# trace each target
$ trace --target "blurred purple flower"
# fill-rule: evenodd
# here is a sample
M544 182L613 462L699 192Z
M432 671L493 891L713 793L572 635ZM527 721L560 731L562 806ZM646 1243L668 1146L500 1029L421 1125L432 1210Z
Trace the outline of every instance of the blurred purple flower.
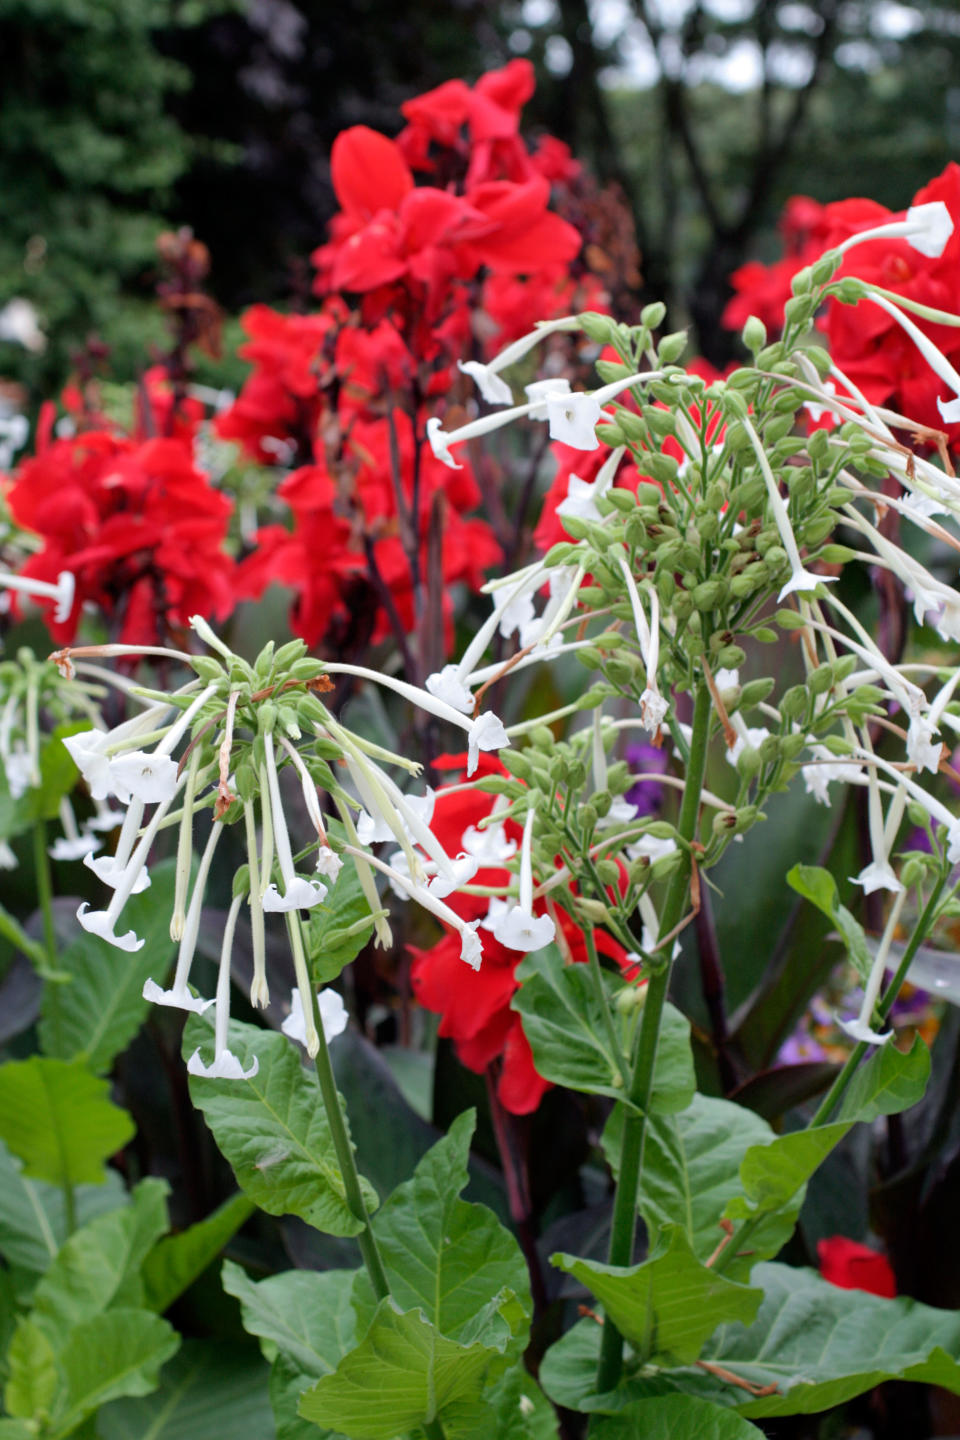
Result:
M665 774L668 764L668 757L664 749L650 744L637 744L626 747L626 759L631 771L646 774ZM656 815L662 806L664 787L654 779L637 782L626 794L626 800L635 807L639 816Z
M794 1033L782 1045L777 1055L775 1063L779 1065L793 1065L826 1060L830 1058L822 1045L809 1034Z

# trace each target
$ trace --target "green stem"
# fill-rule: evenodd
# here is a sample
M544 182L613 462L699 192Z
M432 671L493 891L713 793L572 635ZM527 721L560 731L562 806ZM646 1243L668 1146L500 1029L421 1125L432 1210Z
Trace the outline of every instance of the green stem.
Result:
M313 1022L319 1038L319 1048L314 1062L319 1085L344 1185L345 1197L350 1211L364 1227L356 1238L378 1302L391 1295L389 1285L376 1241L371 1229L352 1146L348 1135L315 993L311 985L309 996L301 998L311 1006Z
M663 968L649 979L639 1034L635 1062L624 1120L619 1177L614 1202L608 1260L611 1265L626 1266L632 1263L639 1185L642 1168L646 1118L652 1087L659 1034L672 968L669 952L664 958ZM709 734L711 699L706 683L700 681L695 695L689 763L677 829L681 839L689 844L696 837ZM686 844L681 847L681 862L672 873L661 916L660 937L668 936L681 921L688 899L691 853ZM623 1338L607 1315L603 1329L596 1390L602 1394L617 1384L622 1368ZM672 953L672 940L666 948Z
M608 998L604 985L594 937L594 927L588 923L583 930L588 956L588 964L592 982L603 1019L607 1041L625 1088L629 1086L629 1073L621 1045L615 1029Z
M47 828L43 818L37 820L33 828L33 852L37 897L42 919L43 941L47 972L54 972L57 967L57 942L53 911L53 895L50 864L47 848ZM62 1012L59 985L56 980L46 979L46 1012L50 1022L54 1054L62 1053L61 1026ZM74 1187L66 1175L62 1183L66 1237L71 1236L76 1227L76 1212Z
M877 1012L882 1020L887 1019L918 949L931 930L942 893L946 883L946 876L941 876L934 887L910 937L894 977L878 1003ZM808 1128L813 1128L827 1122L841 1100L860 1061L871 1046L862 1041L857 1043L811 1121Z
M390 1288L377 1243L370 1224L352 1146L348 1135L315 993L311 984L309 996L303 998L304 1003L309 1003L320 1044L314 1063L320 1089L344 1185L346 1200L351 1211L364 1225L357 1238L363 1260L378 1302L390 1296ZM422 1421L421 1429L427 1440L445 1440L445 1433L440 1420Z

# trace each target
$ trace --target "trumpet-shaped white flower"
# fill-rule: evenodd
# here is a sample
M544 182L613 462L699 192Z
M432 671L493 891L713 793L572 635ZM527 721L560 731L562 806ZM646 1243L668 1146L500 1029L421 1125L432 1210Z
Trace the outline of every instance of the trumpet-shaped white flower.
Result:
M531 808L526 816L521 844L518 904L507 907L497 915L492 927L495 939L508 948L528 952L536 951L551 943L555 936L555 923L549 915L535 916L532 911L532 834L535 815Z
M660 838L646 833L626 847L626 854L631 861L648 857L652 864L676 851L677 847L676 841L670 837Z
M187 985L198 938L204 893L215 849L224 828L220 822L214 821L202 854L180 941L173 984L170 990L164 991L151 979L144 984L143 997L155 1003L201 1013L213 1002L196 998L188 990Z
M557 377L533 382L524 387L530 404L529 419L545 423L548 419L547 401L551 397L565 396L571 393L569 380L565 377Z
M109 910L96 912L90 910L88 902L83 902L77 913L77 918L84 929L120 949L130 952L139 951L145 943L144 938L139 938L132 929L121 935L115 933L115 918L109 914Z
M493 405L513 405L513 394L511 388L502 378L491 365L486 365L478 361L458 361L458 369L473 378L484 400Z
M481 866L499 865L516 854L517 842L507 838L504 824L500 823L481 828L473 826L467 827L462 834L461 843L466 853L474 857Z
M330 880L331 884L335 883L343 867L343 862L339 855L328 845L321 845L318 849L316 861L316 872Z
M345 1031L349 1017L341 997L337 991L331 988L326 988L317 992L318 1007L325 1040L329 1042ZM291 1011L281 1025L282 1032L305 1048L307 1042L304 1010L299 986L291 990Z
M55 583L37 580L24 576L13 575L8 573L0 574L0 587L42 599L53 599L55 607L54 616L56 624L62 624L67 621L73 606L75 591L75 577L71 571L61 571Z
M473 694L463 681L461 667L456 664L447 664L441 670L426 677L425 686L430 693L454 708L467 714L472 711L474 703Z
M874 240L903 238L918 252L929 258L937 258L941 256L953 232L954 226L947 206L940 200L909 207L904 220L892 221L867 229L847 238L836 247L842 255L857 245Z
M109 773L112 793L124 804L134 797L146 804L157 803L173 797L177 784L177 764L167 755L138 750L116 755L109 763Z
M567 394L548 393L546 399L547 420L551 439L581 450L593 450L599 448L600 442L595 432L595 427L602 417L602 406L595 396L586 392L572 392Z
M242 1063L228 1048L231 952L237 917L243 897L239 895L233 898L224 929L221 951L216 998L214 1061L207 1065L201 1060L199 1046L187 1061L187 1070L191 1074L210 1079L251 1079L258 1073L259 1063L255 1055L249 1069L244 1070Z
M502 721L491 711L484 711L474 720L468 733L468 758L467 771L468 777L474 773L479 762L479 752L496 751L510 745L510 740Z
M430 417L426 423L427 438L435 457L450 468L463 468L453 458L450 452L450 446L486 434L529 414L531 409L530 405L521 405L498 411L470 422L454 431L448 432L443 429L442 421L437 417Z
M857 782L862 772L860 766L855 761L845 761L833 756L832 752L820 745L811 745L810 750L815 762L802 765L801 769L806 793L814 795L817 802L829 807L831 803L829 785L836 782L847 784Z
M268 792L266 799L270 807L274 840L283 886L282 895L275 883L268 884L262 895L262 906L264 911L272 913L310 908L323 901L328 888L319 882L298 876L295 872L279 787L272 733L263 736Z
M892 1030L880 1033L872 1028L873 1015L887 963L889 952L907 893L901 889L891 907L890 913L868 977L860 1012L853 1021L839 1020L840 1028L857 1041L868 1044L882 1045L892 1037Z
M59 804L59 816L64 832L47 850L52 859L68 861L85 858L101 846L102 841L88 830L80 831L77 825L72 806L65 796Z
M868 824L872 856L871 862L855 877L851 877L853 883L861 885L866 895L882 888L895 893L901 892L903 888L890 863L889 857L904 811L906 800L906 790L901 786L892 798L886 824L883 818L881 798L875 770L871 764L868 768ZM872 761L876 759L868 749L867 754Z

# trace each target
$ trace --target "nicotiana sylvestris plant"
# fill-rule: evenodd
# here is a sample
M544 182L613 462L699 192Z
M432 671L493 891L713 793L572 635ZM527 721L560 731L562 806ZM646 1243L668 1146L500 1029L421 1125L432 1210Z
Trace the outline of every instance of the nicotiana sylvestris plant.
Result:
M514 1002L543 1077L612 1102L601 1145L616 1183L607 1260L559 1253L553 1263L594 1296L589 1313L547 1352L538 1379L555 1403L587 1414L596 1440L674 1435L682 1425L709 1440L748 1440L754 1418L825 1409L896 1375L960 1390L960 1317L914 1303L837 1290L810 1273L772 1262L793 1230L809 1177L854 1124L905 1108L922 1094L930 1068L923 1040L898 1050L886 1022L918 948L955 900L960 823L938 791L947 735L960 727L955 668L892 662L847 602L845 577L863 562L892 572L945 640L960 636L960 600L882 526L890 511L956 550L957 480L901 441L918 427L859 396L810 338L814 314L828 296L892 310L956 397L960 378L890 298L852 279L834 283L837 251L797 278L782 340L768 346L759 321L744 330L753 362L711 386L677 365L685 337L651 338L665 314L655 305L632 330L599 315L579 317L588 340L613 346L618 359L598 362L600 389L580 394L558 379L530 381L526 401L428 437L438 457L456 466L456 446L507 423L547 423L553 437L585 450L613 447L592 487L573 480L562 514L571 537L529 568L491 582L492 614L459 661L430 677L424 690L362 668L312 661L296 643L246 664L199 619L194 626L212 654L176 657L194 677L112 731L93 730L68 742L93 794L127 806L116 855L96 869L113 894L102 910L80 909L84 928L132 954L142 938L123 920L160 827L179 826L171 932L180 949L171 987L147 981L147 998L190 1011L184 1043L193 1096L247 1195L261 1207L359 1241L363 1270L284 1274L256 1282L228 1264L224 1280L271 1360L278 1434L301 1436L305 1423L356 1439L556 1435L556 1418L521 1362L532 1314L528 1276L518 1245L490 1212L461 1200L472 1121L462 1116L383 1205L359 1175L327 1048L344 1016L316 987L336 976L355 934L388 936L380 879L460 933L464 988L482 959L484 930L524 955ZM726 848L764 821L764 804L794 783L828 804L840 784L864 790L871 852L855 883L888 899L884 929L874 949L826 870L795 865L789 883L832 920L864 985L849 1058L806 1127L778 1136L756 1113L697 1092L688 1021L667 1000L676 948ZM463 922L444 901L477 873L477 837L450 856L430 829L431 797L405 793L394 776L418 768L345 728L327 694L341 674L384 685L466 735L470 772L481 750L498 750L505 771L475 782L493 797L487 831L516 820L521 838L494 847L516 878L480 921ZM298 984L287 1028L315 1061L312 1073L287 1038L229 1020L231 939L245 907L254 945L253 1005L267 1004L266 924L285 925ZM205 888L219 836L238 825L247 857L236 873L215 997L199 997L188 984ZM569 706L507 728L482 703L489 681L573 655L593 676ZM669 748L674 818L643 817L626 797L638 777L619 754L633 731ZM782 640L793 639L796 674L742 680ZM945 242L936 206L890 232L928 246ZM292 794L316 834L307 850L293 854L286 816ZM586 936L587 964L565 963L562 909ZM488 401L512 400L509 363L477 378ZM482 663L494 633L520 636L520 652L505 666ZM929 851L901 852L905 819L926 828ZM626 456L646 480L633 492L613 483ZM620 943L624 964L603 966L599 932ZM558 725L581 711L588 723L557 738ZM807 425L823 409L836 417L830 430ZM104 655L62 652L65 668ZM194 830L202 855L191 882ZM535 342L510 356L528 364ZM662 452L669 435L683 460Z

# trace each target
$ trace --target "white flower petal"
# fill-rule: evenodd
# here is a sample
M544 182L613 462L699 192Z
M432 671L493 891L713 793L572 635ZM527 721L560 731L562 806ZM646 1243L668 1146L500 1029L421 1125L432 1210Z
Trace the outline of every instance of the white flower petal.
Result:
M941 256L954 230L953 222L946 204L941 201L933 201L917 206L910 206L907 211L907 221L911 224L915 224L919 227L906 237L912 247L925 256L936 259Z
M316 868L317 873L335 883L343 867L343 860L328 845L321 845L317 851Z
M112 929L113 922L107 911L91 912L88 902L83 902L77 911L77 918L85 930L98 936L118 948L130 952L138 951L145 945L145 940L137 937L132 929L121 936L117 936Z
M433 695L458 710L468 714L472 712L474 704L473 694L464 683L459 666L449 663L440 671L427 676L424 687Z
M95 857L91 854L85 854L83 858L84 865L96 874L101 881L116 890L126 879L129 868L126 864L118 865L114 855ZM143 865L130 893L137 894L149 888L151 881L146 865Z
M120 794L121 789L147 804L160 803L172 799L176 792L178 777L178 765L170 756L142 751L129 751L113 758L108 765L114 792Z
M254 1055L250 1068L245 1071L240 1060L228 1049L220 1051L209 1065L205 1065L200 1058L199 1047L187 1061L188 1073L205 1078L212 1079L250 1080L258 1073L259 1065L258 1059Z
M510 745L510 740L502 721L491 711L485 711L476 718L468 732L468 758L467 775L472 775L476 769L480 751L495 751Z
M317 1000L325 1039L328 1043L346 1030L349 1017L341 996L336 990L329 987L317 992ZM301 995L298 987L294 987L291 992L291 1011L280 1027L283 1033L306 1048L305 1021Z
M875 1032L863 1021L858 1018L848 1021L838 1019L839 1028L856 1041L876 1045L882 1045L888 1042L894 1034L893 1030L882 1033Z
M79 859L85 859L101 846L103 842L94 835L87 832L82 832L74 839L70 839L65 836L60 836L47 850L52 859L67 861Z
M476 970L480 968L482 957L482 943L477 933L479 922L475 921L464 924L460 932L461 936L461 959L472 968Z
M178 990L175 986L169 990L164 990L153 980L148 978L143 985L142 997L152 1003L202 1014L216 1002L212 999L193 996L185 986Z
M526 952L536 951L551 943L555 936L555 923L549 915L536 916L526 911L520 905L514 905L498 916L493 926L493 933L496 940L508 948Z
M323 901L327 894L327 887L319 882L297 876L287 885L285 894L281 896L276 884L270 884L263 897L262 907L265 912L275 913L309 908Z
M459 370L473 378L484 400L491 404L513 405L513 395L510 387L493 368L477 361L458 361Z
M551 439L581 450L595 450L601 444L594 430L603 413L600 402L586 391L567 394L549 393L546 400L547 417Z

